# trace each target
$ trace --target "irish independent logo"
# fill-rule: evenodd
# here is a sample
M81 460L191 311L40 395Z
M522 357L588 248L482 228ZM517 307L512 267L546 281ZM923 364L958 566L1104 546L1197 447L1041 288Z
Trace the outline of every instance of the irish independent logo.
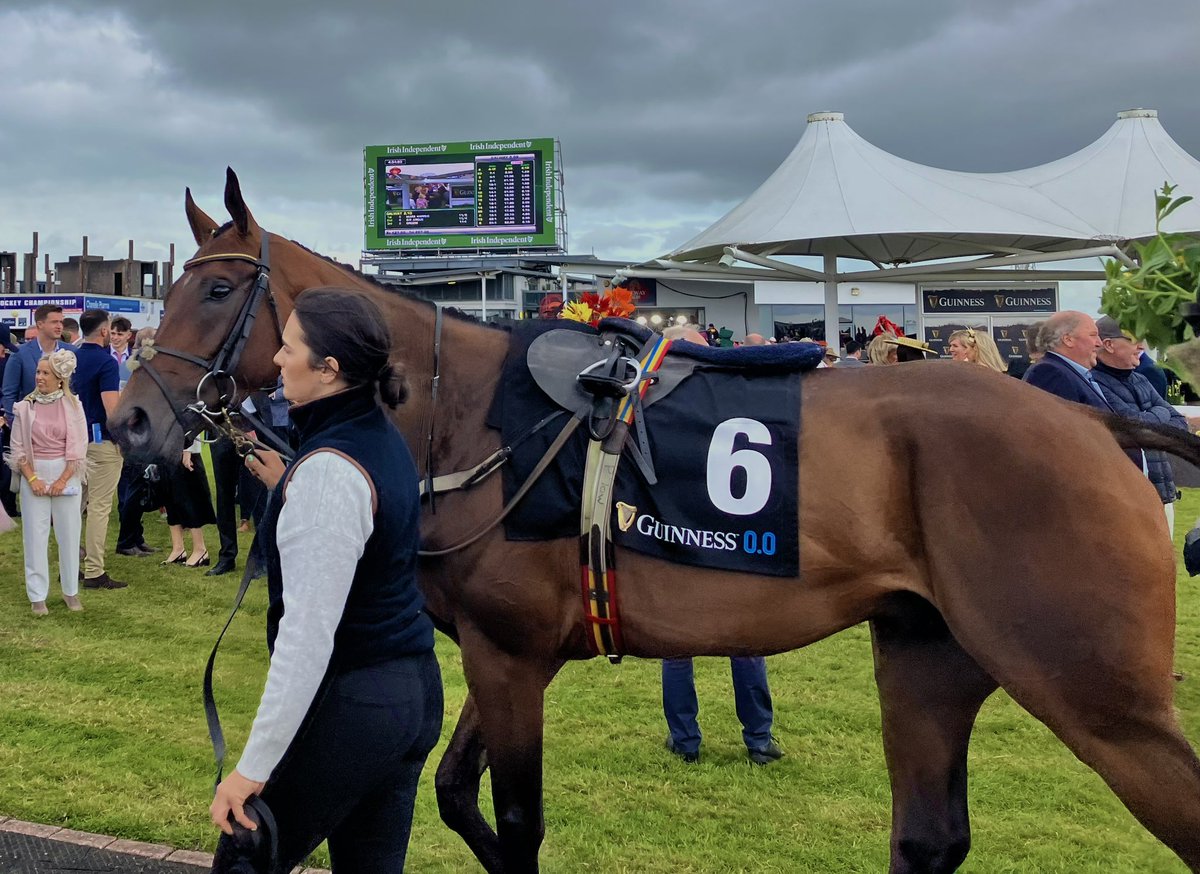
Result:
M627 532L633 524L637 514L637 508L624 502L616 502L618 526L621 532Z

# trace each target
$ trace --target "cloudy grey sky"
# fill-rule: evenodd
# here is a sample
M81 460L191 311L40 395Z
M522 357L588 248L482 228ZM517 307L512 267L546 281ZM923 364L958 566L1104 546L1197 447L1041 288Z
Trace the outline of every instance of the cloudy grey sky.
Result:
M1199 156L1200 11L1195 0L1151 0L1138 6L1115 0L840 0L663 0L597 3L512 0L502 3L207 0L203 2L67 0L51 3L0 0L0 250L26 251L34 229L53 260L77 253L84 233L94 253L120 257L133 237L140 258L162 260L173 241L183 259L193 248L182 210L184 186L220 221L224 166L233 165L259 223L329 255L357 261L361 245L363 145L552 135L562 141L572 251L633 260L663 254L715 220L763 181L801 137L807 112L834 108L866 140L911 160L959 170L1008 170L1053 160L1093 142L1125 107L1157 107L1166 130L1191 154Z

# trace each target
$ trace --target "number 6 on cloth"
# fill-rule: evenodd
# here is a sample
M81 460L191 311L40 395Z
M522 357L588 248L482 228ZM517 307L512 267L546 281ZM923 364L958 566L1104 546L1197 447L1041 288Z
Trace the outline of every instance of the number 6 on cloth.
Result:
M751 445L771 446L772 442L770 431L764 424L754 419L738 417L721 422L714 430L707 457L707 489L711 501L717 509L728 514L740 516L752 515L762 510L769 500L772 486L772 473L769 460L761 453L751 449L733 450L738 435L744 435ZM733 474L736 469L744 470L746 479L744 491L740 497L733 496Z

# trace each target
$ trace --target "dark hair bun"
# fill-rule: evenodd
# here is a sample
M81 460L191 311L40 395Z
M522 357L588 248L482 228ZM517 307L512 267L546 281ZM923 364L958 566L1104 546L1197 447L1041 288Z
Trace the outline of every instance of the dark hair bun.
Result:
M391 362L392 337L382 311L364 292L354 290L322 287L304 290L293 304L293 312L298 319L313 358L313 366L332 356L338 363L340 376L351 386L377 385L381 401L393 409L407 398L407 387L403 369Z
M378 376L378 385L380 397L384 404L390 407L395 408L406 401L408 394L408 385L403 369L397 365L390 362L381 367Z

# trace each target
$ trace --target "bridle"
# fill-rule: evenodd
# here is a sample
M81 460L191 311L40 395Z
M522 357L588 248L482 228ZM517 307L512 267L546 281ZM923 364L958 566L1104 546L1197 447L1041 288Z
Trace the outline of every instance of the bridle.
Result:
M270 288L269 235L263 231L260 258L242 253L220 253L196 257L184 263L183 271L204 263L219 261L246 261L254 264L257 270L251 291L243 303L228 334L216 354L207 359L179 350L159 345L153 340L145 341L129 364L131 370L144 370L156 384L183 431L185 444L194 439L193 431L207 426L232 439L239 450L254 445L231 422L230 415L236 411L237 389L235 374L263 300L268 301L279 341L282 346L282 330L275 298ZM176 406L161 374L151 362L159 354L175 358L197 366L203 371L195 390L195 402L181 409ZM216 406L210 406L203 398L205 387L210 381L217 394ZM192 413L201 420L190 426L184 418L185 411Z

